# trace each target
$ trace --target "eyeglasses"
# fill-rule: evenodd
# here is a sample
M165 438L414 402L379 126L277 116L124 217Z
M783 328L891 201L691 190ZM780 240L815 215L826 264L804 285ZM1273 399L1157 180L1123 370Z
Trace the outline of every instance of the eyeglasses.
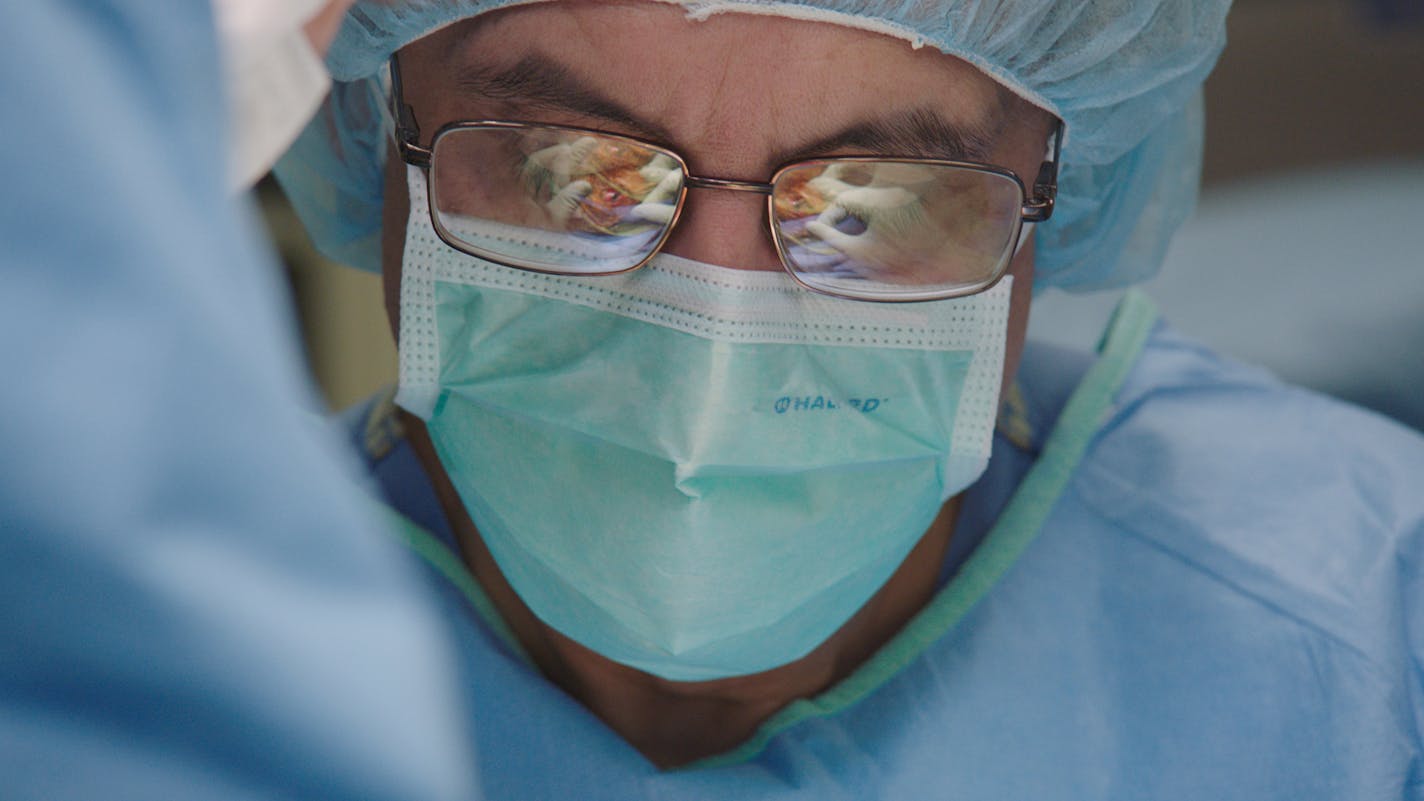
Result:
M397 146L403 160L426 171L431 222L439 237L453 249L506 266L543 273L579 276L617 275L641 268L659 252L682 215L689 188L765 194L769 231L784 268L799 284L813 291L849 299L886 302L927 301L971 295L989 288L1005 274L1027 224L1048 220L1054 207L1062 125L1055 130L1051 157L1042 164L1031 197L1015 172L990 165L920 158L834 157L793 162L778 168L767 182L731 180L691 175L683 158L668 148L642 139L583 128L508 121L454 122L438 129L429 147L421 146L413 112L403 101L397 66L392 62Z

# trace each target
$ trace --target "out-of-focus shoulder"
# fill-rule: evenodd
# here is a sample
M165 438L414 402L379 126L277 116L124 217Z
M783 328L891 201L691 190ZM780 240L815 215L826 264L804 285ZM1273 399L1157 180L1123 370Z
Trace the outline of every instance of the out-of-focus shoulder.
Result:
M1383 416L1310 390L1284 383L1264 369L1223 357L1204 345L1164 325L1159 325L1119 392L1111 417L1104 424L1099 443L1118 447L1137 437L1161 437L1176 449L1203 459L1218 458L1238 467L1271 467L1275 476L1339 478L1341 468L1395 468L1413 473L1400 479L1417 479L1424 468L1424 435ZM1420 500L1421 493L1409 492L1409 500ZM1290 463L1293 458L1305 459L1305 463ZM1132 451L1150 456L1151 451Z
M1264 370L1221 357L1200 344L1162 325L1155 331L1078 470L1070 491L1124 536L1145 539L1195 568L1369 653L1385 645L1364 641L1383 628L1357 625L1362 616L1386 615L1424 570L1424 436L1382 416L1308 390L1283 383Z

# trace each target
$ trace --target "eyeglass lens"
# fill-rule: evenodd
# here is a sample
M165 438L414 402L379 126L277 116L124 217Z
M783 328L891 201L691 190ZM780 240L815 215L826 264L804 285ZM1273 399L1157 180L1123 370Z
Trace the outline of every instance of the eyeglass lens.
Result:
M666 153L633 140L551 128L484 127L449 130L437 138L433 151L431 188L436 221L446 234L476 254L540 270L589 275L619 272L636 266L658 247L672 222L685 175L680 165Z
M954 165L859 159L809 163L784 169L775 179L773 198L773 218L783 257L794 274L810 286L837 294L891 297L928 291L946 292L979 287L996 277L1017 233L1022 205L1022 190L1016 180L1002 174Z
M478 126L445 130L434 143L431 191L435 220L443 235L463 250L497 261L542 271L589 275L621 272L642 263L666 238L686 176L679 161L661 149L634 140L574 130L528 126ZM884 299L972 291L995 279L1009 256L1017 236L1023 196L1021 185L1010 175L971 167L921 162L858 158L809 162L782 169L774 179L770 210L775 237L786 267L806 285L835 294Z

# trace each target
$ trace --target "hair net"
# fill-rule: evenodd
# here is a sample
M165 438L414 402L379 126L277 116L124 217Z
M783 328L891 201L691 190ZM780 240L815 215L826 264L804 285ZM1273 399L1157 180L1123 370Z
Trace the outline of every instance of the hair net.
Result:
M1159 265L1171 235L1194 207L1199 177L1202 128L1199 88L1225 42L1224 21L1231 0L800 0L793 2L681 1L694 19L725 12L761 13L832 22L891 35L965 59L1033 103L1058 115L1066 124L1058 204L1050 221L1037 229L1038 285L1091 289L1128 284L1149 277ZM277 174L321 250L338 261L379 271L382 179L386 129L382 68L394 50L458 19L532 0L359 0L349 14L327 60L337 84L325 107L278 166Z

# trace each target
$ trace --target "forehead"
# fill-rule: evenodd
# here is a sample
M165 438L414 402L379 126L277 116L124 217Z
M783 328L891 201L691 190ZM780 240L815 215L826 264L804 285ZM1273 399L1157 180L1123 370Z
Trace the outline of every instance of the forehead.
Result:
M529 113L520 103L535 75L522 74L523 87L499 83L531 64L544 71L554 71L655 125L669 144L683 148L691 159L736 153L755 161L751 151L784 152L864 120L909 117L930 109L942 127L990 140L1001 131L1017 98L978 69L958 59L881 34L830 23L737 13L721 14L696 22L678 7L652 2L559 2L516 7L452 25L410 45L401 52L402 70L413 104L436 124L452 120L476 106L484 114ZM553 122L594 124L596 120L548 119Z

